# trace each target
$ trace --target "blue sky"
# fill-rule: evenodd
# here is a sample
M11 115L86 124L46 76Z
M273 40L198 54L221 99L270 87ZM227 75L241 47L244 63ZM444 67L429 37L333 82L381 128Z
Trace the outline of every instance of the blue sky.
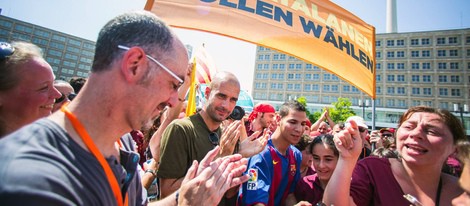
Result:
M0 0L0 6L3 15L29 22L70 34L95 41L100 28L110 19L119 14L131 10L142 9L146 0ZM405 32L470 28L470 12L466 11L470 8L470 0L397 0L398 26L398 32ZM179 29L175 30L184 43L197 47L204 43L207 50L220 70L233 72L240 79L243 89L251 91L252 85L256 45L224 37L206 33ZM384 33L386 26L386 0L331 0L375 27L377 33ZM229 0L233 3L237 0Z

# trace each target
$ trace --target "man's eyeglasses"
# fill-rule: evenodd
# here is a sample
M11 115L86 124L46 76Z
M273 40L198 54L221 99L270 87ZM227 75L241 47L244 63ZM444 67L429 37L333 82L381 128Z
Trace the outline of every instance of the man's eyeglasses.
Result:
M161 63L151 56L146 54L146 57L153 61L155 63L159 66L169 74L177 80L179 81L179 84L177 85L177 89L185 82L173 72ZM121 49L126 50L130 50L130 48L125 46L119 45L118 44L118 48Z
M11 44L4 42L0 42L0 60L1 60L5 59L13 54L15 50L13 46Z
M217 133L214 132L209 134L209 138L210 142L214 145L212 146L217 146L219 143L219 137Z
M70 100L71 101L75 98L77 94L73 93L68 94L70 95L61 94L61 97L57 98L55 101L55 103L59 103L63 102L66 98Z
M368 129L363 127L358 127L359 132L362 133L366 131Z

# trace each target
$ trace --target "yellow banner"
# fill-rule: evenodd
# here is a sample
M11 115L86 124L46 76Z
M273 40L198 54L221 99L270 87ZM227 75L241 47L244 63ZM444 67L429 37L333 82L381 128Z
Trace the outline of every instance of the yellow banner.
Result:
M318 66L337 75L375 99L375 28L360 19L348 11L327 0L170 0L148 0L145 9L153 12L174 27L210 32L246 41L282 52Z

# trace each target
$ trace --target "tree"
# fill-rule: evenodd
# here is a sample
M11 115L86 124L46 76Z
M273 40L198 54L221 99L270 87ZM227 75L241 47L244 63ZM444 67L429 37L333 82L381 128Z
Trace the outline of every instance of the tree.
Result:
M306 108L307 108L307 104L307 100L306 97L302 96L298 98L297 97L297 101L301 104ZM310 120L310 113L308 109L306 111L307 118L308 117Z
M352 105L351 101L347 98L338 98L338 101L332 103L333 107L329 109L329 112L330 116L335 123L340 122L345 122L348 117L356 115L356 113L350 108Z

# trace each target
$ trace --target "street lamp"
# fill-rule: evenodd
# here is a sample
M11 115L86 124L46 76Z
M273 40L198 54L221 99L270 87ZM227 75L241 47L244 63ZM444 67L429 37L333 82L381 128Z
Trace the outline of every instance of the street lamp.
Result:
M369 107L369 101L368 99L364 102L361 100L358 101L360 107L362 107L362 116L364 120L365 118L365 108L368 107Z
M454 108L454 112L459 113L460 113L460 117L462 124L464 127L465 128L464 120L463 115L465 113L469 113L468 106L467 104L463 104L463 107L458 104L454 104L453 106Z

